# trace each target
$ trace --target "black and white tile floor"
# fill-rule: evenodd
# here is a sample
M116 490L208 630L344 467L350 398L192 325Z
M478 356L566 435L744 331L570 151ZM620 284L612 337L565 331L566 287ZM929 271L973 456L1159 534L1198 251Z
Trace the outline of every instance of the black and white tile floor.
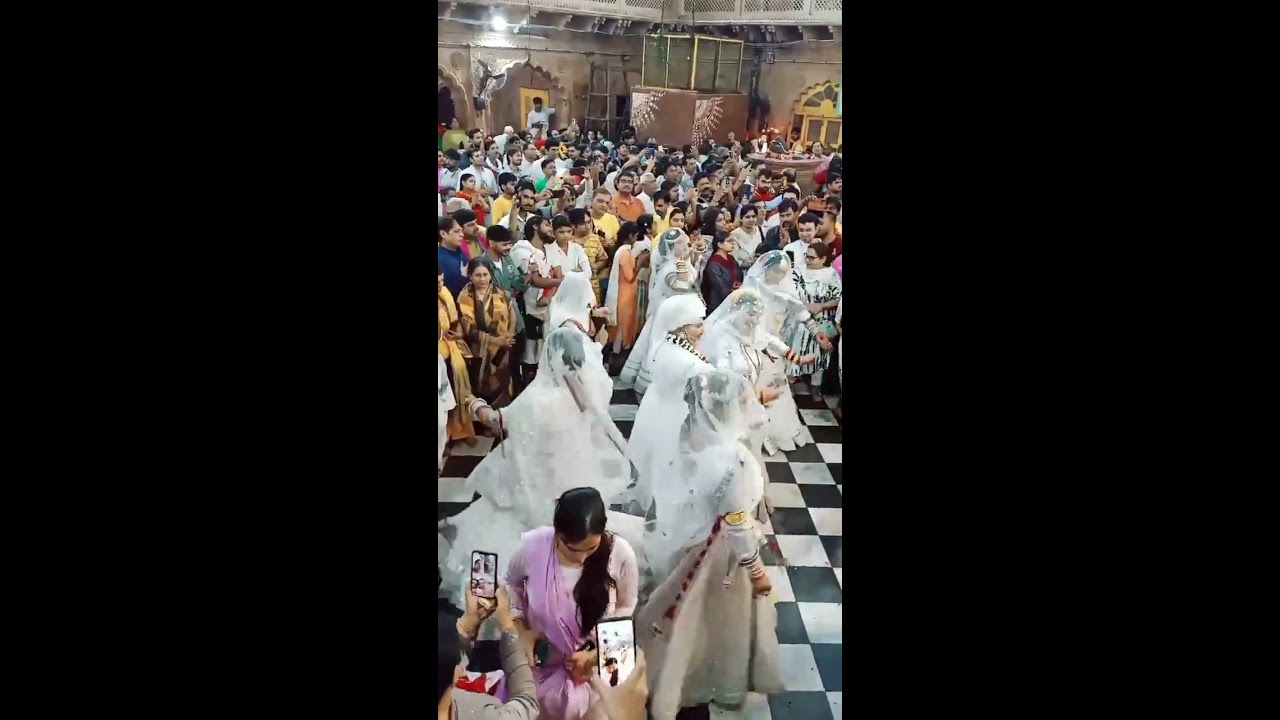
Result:
M751 720L840 720L842 716L843 491L842 474L842 429L828 406L835 406L835 397L827 396L825 405L814 400L801 385L795 398L802 418L814 442L789 453L765 458L775 508L766 532L769 542L764 555L774 590L778 615L778 636L786 691L772 696L753 695L742 711L723 711L712 708L711 717ZM458 514L474 499L461 490L466 477L492 447L493 441L483 437L475 448L460 448L447 459L438 484L439 518ZM610 412L625 437L629 438L638 403L631 390L615 390Z

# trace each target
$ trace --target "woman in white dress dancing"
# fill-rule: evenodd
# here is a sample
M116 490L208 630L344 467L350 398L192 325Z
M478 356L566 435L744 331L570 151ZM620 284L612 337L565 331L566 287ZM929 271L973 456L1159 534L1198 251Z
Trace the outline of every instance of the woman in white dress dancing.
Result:
M770 372L771 362L804 363L812 359L797 354L775 335L766 332L765 325L769 312L769 305L757 289L743 288L731 295L706 321L702 347L712 366L744 377L751 386L758 402L753 405L745 443L763 464L762 449L767 441L771 422L769 410L782 396L786 389L784 377ZM765 501L762 505L771 512L772 506L768 498L768 484L766 480Z
M826 334L814 321L809 311L795 290L790 261L782 251L770 251L763 254L747 273L742 288L755 290L765 302L766 310L761 318L764 332L775 338L789 337L789 329L795 325L804 325L822 349L829 351L832 346ZM786 376L786 366L777 358L765 352L759 372L766 386L776 386L780 392L775 400L767 405L769 428L764 444L765 451L772 456L778 451L790 451L811 441L800 419ZM805 356L799 364L812 364L815 356Z
M710 371L692 376L684 386L685 416L675 439L660 454L659 463L666 469L655 489L657 516L655 528L646 537L655 571L662 582L636 616L637 635L650 667L650 710L655 720L673 720L681 708L713 702L720 708L740 708L748 692L769 693L782 691L775 607L768 596L771 587L758 551L764 536L752 517L763 497L763 468L740 440L748 430L754 391L744 378L727 371Z
M700 286L697 280L697 271L700 258L691 248L689 239L681 230L675 228L663 232L658 241L658 252L655 256L651 290L648 300L648 312L650 319L655 318L662 305L667 299L680 295L698 295ZM648 366L653 344L661 341L662 336L657 334L650 323L646 322L620 375L620 387L633 388L639 396L645 393L652 380Z
M646 515L651 506L654 465L650 461L656 449L669 446L675 439L686 410L683 394L685 383L695 372L712 369L699 347L706 310L701 298L696 295L681 295L668 299L653 322L655 335L648 363L653 381L650 392L645 394L638 408L628 449L628 457L636 469L638 477L636 487L618 499L625 507L633 500L638 506L640 515Z
M567 275L549 309L549 320L540 373L510 406L496 412L480 399L467 399L479 420L501 431L506 438L470 473L465 488L480 493L482 497L452 520L457 531L447 555L441 592L463 608L463 587L469 571L469 555L475 550L498 553L499 576L505 576L507 561L525 531L551 524L557 496L581 484L584 474L605 498L621 493L630 481L630 467L625 459L626 441L608 414L613 385L603 365L600 345L588 335L594 297L587 275L573 271ZM637 518L629 526L625 518L617 523L634 538L641 532L642 522Z

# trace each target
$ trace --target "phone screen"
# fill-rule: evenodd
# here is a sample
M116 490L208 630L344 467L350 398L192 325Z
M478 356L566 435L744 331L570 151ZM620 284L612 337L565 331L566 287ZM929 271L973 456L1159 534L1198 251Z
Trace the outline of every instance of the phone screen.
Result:
M598 665L601 678L610 686L622 685L636 668L636 645L633 618L622 618L602 621L596 627L596 642L598 653Z
M497 561L497 555L493 553L487 553L480 551L473 551L471 558L471 586L473 594L479 598L496 599Z

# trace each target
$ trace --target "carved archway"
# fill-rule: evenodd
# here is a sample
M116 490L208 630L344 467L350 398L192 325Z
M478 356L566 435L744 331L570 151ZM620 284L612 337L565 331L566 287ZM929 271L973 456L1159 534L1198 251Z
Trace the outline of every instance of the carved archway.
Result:
M793 106L791 121L784 133L789 132L791 127L801 127L801 141L808 142L820 141L829 147L842 144L843 120L837 109L837 99L841 90L841 83L832 81L824 81L806 87L799 95Z
M493 92L489 105L492 111L493 125L497 130L508 124L518 129L525 129L527 115L521 111L521 88L528 88L546 91L552 106L559 109L554 120L556 126L567 126L573 111L570 104L561 102L572 98L563 83L563 78L535 63L517 61L505 67L506 78L502 86Z
M474 113L469 94L457 76L442 64L438 64L437 93L441 87L447 87L454 103L455 113L459 120L460 126L464 129L474 127Z

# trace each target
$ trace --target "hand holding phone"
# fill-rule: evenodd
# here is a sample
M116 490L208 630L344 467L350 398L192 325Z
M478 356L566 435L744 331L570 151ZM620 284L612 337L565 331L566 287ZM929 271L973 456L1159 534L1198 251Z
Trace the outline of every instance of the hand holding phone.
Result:
M492 603L497 597L497 554L480 551L474 551L471 555L471 589L476 597L490 601L490 612L492 609Z
M600 697L608 720L645 720L647 713L646 709L649 697L649 687L647 683L647 663L642 650L637 648L636 655L636 667L626 681L614 686L610 685L613 676L596 674L592 678L592 687Z
M598 668L601 680L610 687L616 687L626 682L636 669L638 660L638 647L636 643L634 622L631 617L601 621L595 628L595 637Z

